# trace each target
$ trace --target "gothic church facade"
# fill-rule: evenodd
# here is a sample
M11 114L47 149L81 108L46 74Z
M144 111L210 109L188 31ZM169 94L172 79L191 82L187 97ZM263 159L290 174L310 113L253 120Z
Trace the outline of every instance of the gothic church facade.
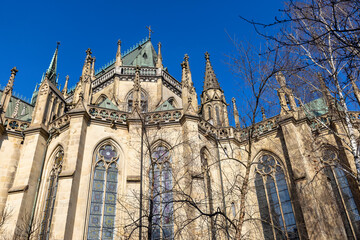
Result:
M12 95L17 68L13 68L7 85L0 93L0 211L3 217L0 232L5 239L138 239L140 233L144 239L360 239L360 197L358 183L348 174L356 171L354 158L346 149L346 134L342 118L331 113L331 100L327 94L319 100L327 109L316 117L310 117L305 108L297 106L293 95L281 73L276 76L280 86L278 92L281 108L279 115L261 121L247 128L241 128L235 100L232 101L236 127L229 125L228 104L212 67L209 54L205 53L205 75L200 104L193 83L188 56L183 57L181 82L174 78L163 65L160 42L156 52L149 38L125 53L121 53L121 41L118 42L115 61L95 73L95 60L90 49L87 50L81 77L74 89L68 89L68 76L63 89L58 89L57 69L58 47L30 103L21 100ZM358 126L359 113L352 111L354 125Z

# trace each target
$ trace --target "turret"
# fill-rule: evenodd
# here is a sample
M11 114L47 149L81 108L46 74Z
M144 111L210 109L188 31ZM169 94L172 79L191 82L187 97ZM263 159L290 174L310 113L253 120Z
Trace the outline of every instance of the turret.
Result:
M284 115L291 111L295 111L298 109L297 108L294 96L292 90L286 86L286 80L282 72L278 72L275 77L278 82L280 86L281 87L277 90L281 108L280 115Z
M213 124L214 126L223 127L229 126L228 116L227 111L227 104L224 95L223 91L220 86L213 69L210 60L210 56L207 51L205 54L206 65L203 91L201 95L201 110L203 118Z
M158 52L157 57L156 68L159 68L163 69L162 59L161 48L161 44L159 41L158 46Z
M90 48L86 50L86 56L82 72L82 75L80 79L83 97L85 103L90 103L91 93L92 88L91 85L91 81L93 77L92 74L94 68L93 63L94 63L94 59L91 55L92 53Z
M65 84L63 89L62 92L65 99L68 95L67 96L68 87L69 75L67 75L66 78Z
M115 67L117 67L122 66L123 62L122 64L121 48L121 40L118 40L117 45L117 51L116 56Z
M185 54L184 58L184 62L181 64L182 68L182 96L183 108L186 114L197 114L198 110L198 108L197 95L192 81L192 77L189 64L189 58L187 54Z
M1 118L3 119L7 110L10 100L12 93L14 82L15 76L18 71L15 66L14 68L11 69L11 75L5 88L3 91L3 93L0 102L0 110Z
M238 128L239 130L240 127L239 114L237 109L236 102L235 98L232 98L233 107L234 115L234 119L236 128Z

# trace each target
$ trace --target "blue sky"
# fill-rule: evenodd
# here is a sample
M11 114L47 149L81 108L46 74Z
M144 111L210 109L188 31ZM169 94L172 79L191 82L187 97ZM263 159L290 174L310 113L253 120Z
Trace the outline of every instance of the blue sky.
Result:
M152 42L156 50L159 40L162 44L163 62L173 76L179 80L181 79L181 69L180 64L185 53L189 54L194 84L199 95L202 90L205 64L204 53L208 50L215 71L229 103L232 96L239 97L240 93L236 84L239 79L234 79L228 66L226 55L232 54L234 47L228 35L240 41L250 41L260 46L260 42L251 26L240 19L239 15L260 21L271 22L282 6L282 0L260 0L244 1L240 0L204 1L189 0L177 1L112 1L103 1L5 1L1 4L0 13L0 85L6 85L12 67L16 66L19 71L16 77L14 91L30 99L36 83L40 82L42 74L47 68L56 46L57 40L61 42L59 50L58 71L60 75L59 82L63 86L66 74L70 76L70 86L74 86L80 77L85 55L85 50L90 47L96 59L96 70L115 57L117 40L121 38L123 51L129 48L147 36L148 32L146 26L150 25L154 31L152 38Z

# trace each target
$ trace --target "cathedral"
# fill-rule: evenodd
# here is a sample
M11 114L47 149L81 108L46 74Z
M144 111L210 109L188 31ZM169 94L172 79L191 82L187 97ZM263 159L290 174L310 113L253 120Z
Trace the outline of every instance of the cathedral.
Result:
M203 87L199 99L195 90L190 69L189 56L185 55L181 66L182 72L181 81L174 78L164 66L160 42L155 49L149 37L124 53L121 49L121 40L114 46L115 60L95 72L95 59L91 50L87 49L81 76L74 89L68 87L68 75L62 89L59 88L57 69L58 46L30 102L23 101L12 94L18 69L13 68L6 86L0 93L0 239L86 239L90 240L133 239L360 239L360 196L359 185L353 173L357 171L354 157L349 150L349 139L343 113L335 107L331 98L324 88L322 97L299 107L282 73L275 75L280 87L273 92L279 96L280 113L268 119L264 113L262 119L248 127L241 126L236 101L232 99L235 127L229 124L229 105L212 66L209 53L205 53L205 70ZM354 132L358 136L360 112L349 112Z

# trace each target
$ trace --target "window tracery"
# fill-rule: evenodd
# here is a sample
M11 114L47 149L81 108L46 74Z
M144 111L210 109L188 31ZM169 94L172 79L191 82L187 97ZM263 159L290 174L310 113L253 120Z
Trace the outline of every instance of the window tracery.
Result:
M256 168L255 184L258 201L264 234L265 239L299 239L298 232L291 202L285 177L282 167L276 159L270 155L266 154L261 157Z
M331 185L338 205L340 209L341 215L345 228L347 236L350 239L360 238L360 217L358 207L355 202L353 193L348 180L347 175L339 163L338 156L336 152L330 149L326 149L323 153L322 160L323 164L328 167L324 168L325 173L330 180Z
M54 208L57 190L58 185L58 181L59 175L61 172L64 154L64 152L61 148L56 154L54 159L54 163L49 176L48 183L47 193L46 197L44 210L42 218L40 234L40 240L50 239L49 238L51 226L51 222Z
M151 161L152 161L153 173L150 172L150 186L154 185L153 186L153 191L151 194L151 186L150 191L152 203L152 213L153 217L152 226L152 239L173 239L173 201L172 182L172 178L171 159L170 154L167 148L163 146L158 146L152 154Z
M96 152L94 172L92 183L92 189L89 220L87 240L101 239L106 240L114 239L115 216L118 173L117 163L119 158L118 153L113 145L108 143L103 146Z
M140 108L143 113L148 111L148 100L146 94L143 92L141 92L141 97ZM132 92L128 95L127 102L128 112L131 112L133 108L133 92Z

